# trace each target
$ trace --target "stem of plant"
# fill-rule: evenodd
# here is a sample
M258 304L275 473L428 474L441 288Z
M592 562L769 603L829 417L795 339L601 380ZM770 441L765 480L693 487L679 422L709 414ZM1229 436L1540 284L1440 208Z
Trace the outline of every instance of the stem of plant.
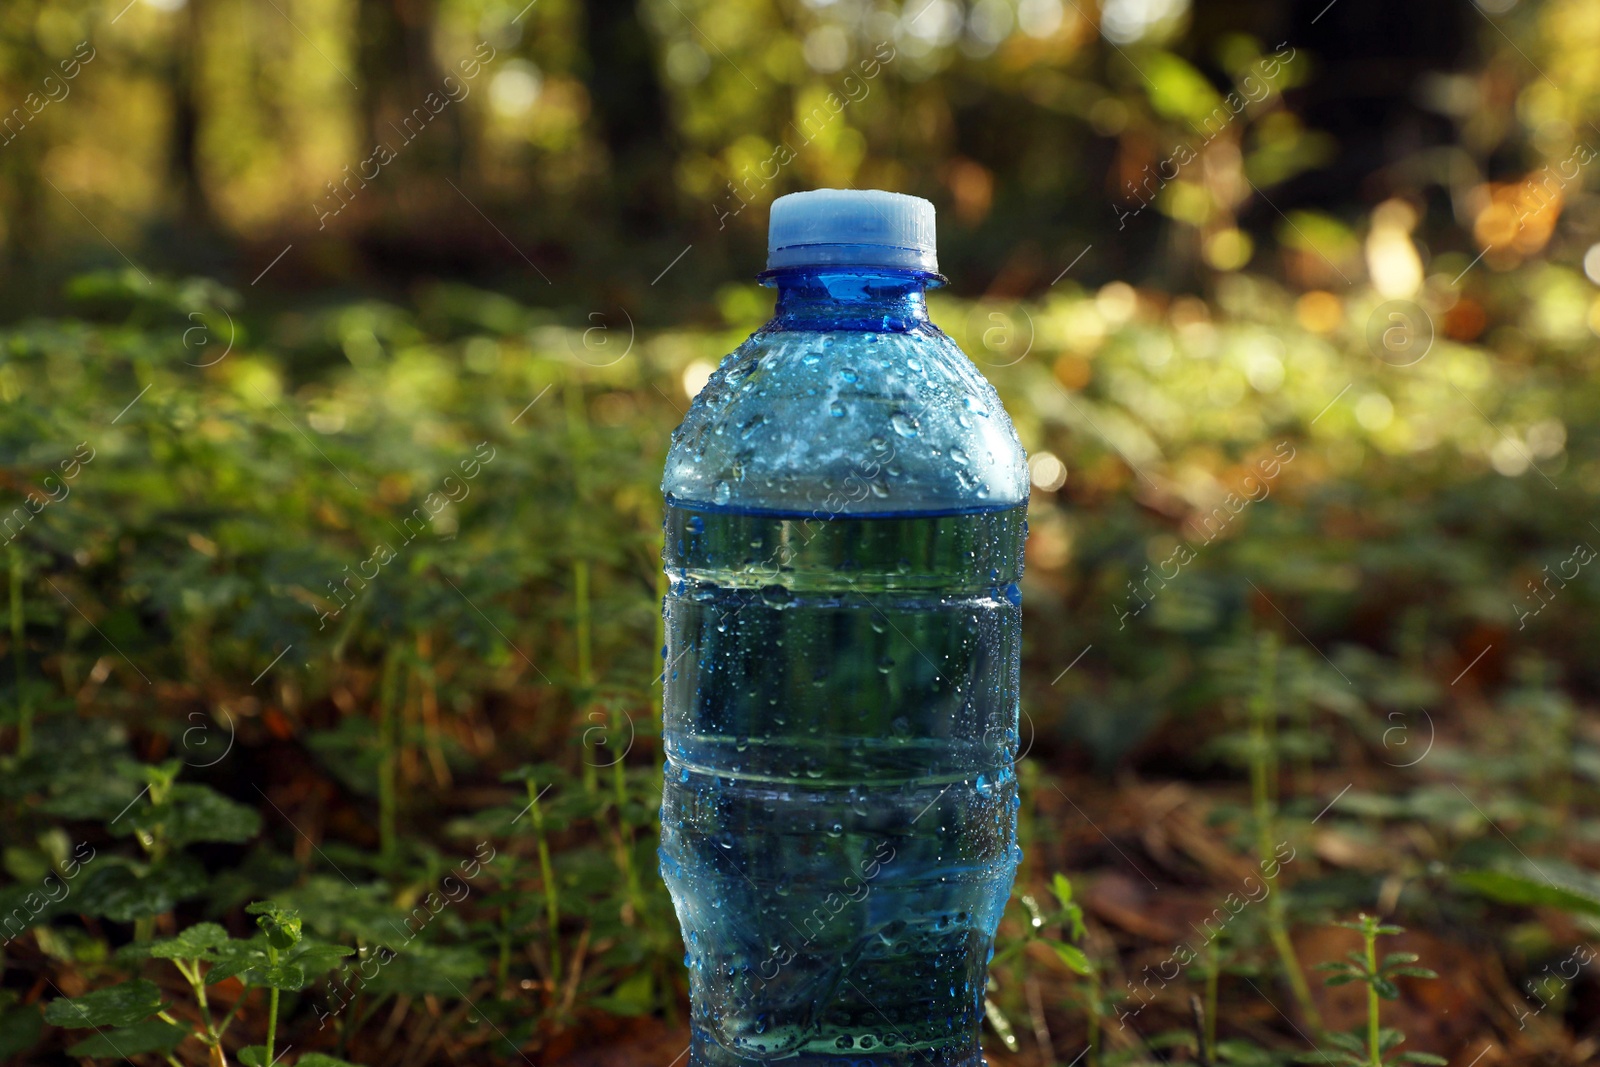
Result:
M226 1032L237 1015L244 1003L245 997L241 995L230 1010L225 1015L217 1026L216 1031L219 1040Z
M502 905L499 910L500 926L498 940L497 985L499 998L503 1000L508 998L508 987L511 950L510 910L509 905Z
M202 1015L205 1028L205 1036L204 1043L214 1046L219 1042L219 1037L210 1011L199 960L185 961L174 958L173 963L190 986Z
M560 916L557 885L553 873L553 868L535 781L530 777L526 783L535 835L542 883L546 899L550 968L553 987L558 986L560 979L559 933L559 920Z
M592 685L592 627L589 584L589 568L587 560L577 559L572 564L575 610L575 639L580 706L589 704ZM586 793L592 797L598 794L598 779L593 744L590 739L590 731L585 729L582 738L582 781Z
M632 857L633 838L631 825L627 818L627 791L625 753L618 755L611 765L616 808L619 840L619 861L623 871L629 904L634 922L639 921L643 911L643 890ZM626 716L626 712L618 708L609 728L609 739L620 738L622 732L620 720Z
M1208 1026L1205 1008L1200 997L1190 994L1190 1004L1192 1021L1197 1043L1197 1057L1202 1067L1213 1067L1214 1062L1210 1049L1210 1043L1207 1033Z
M1204 1048L1205 1058L1208 1063L1215 1061L1216 1056L1218 995L1219 991L1220 960L1215 939L1207 941L1206 956L1204 1011Z
M1278 651L1276 636L1268 632L1261 638L1260 675L1249 699L1252 802L1257 836L1258 859L1265 865L1274 854L1272 840L1274 836L1276 809L1273 779L1277 763L1273 740L1275 728L1269 729L1269 719L1275 719L1274 686ZM1287 928L1285 904L1276 876L1266 879L1269 889L1266 917L1269 937L1279 958L1292 992L1306 1020L1315 1029L1321 1029L1321 1020Z
M1563 701L1558 708L1554 728L1555 742L1551 750L1554 755L1553 764L1550 769L1550 790L1558 828L1565 831L1568 825L1572 799L1572 753L1574 749L1574 725L1572 707Z
M279 989L275 986L269 990L269 1005L268 1024L265 1042L265 1063L270 1067L275 1059L273 1053L279 1004ZM274 968L278 965L279 951L269 943L267 949L270 962Z
M1102 996L1098 970L1091 969L1087 980L1089 985L1088 1024L1088 1067L1099 1067L1101 1046Z
M396 777L398 753L397 734L396 695L399 661L398 654L391 650L385 657L379 689L380 737L381 752L379 774L379 818L380 852L384 859L386 869L392 869L397 844L396 825L397 792Z
M1381 1057L1380 1037L1379 998L1376 981L1367 982L1368 1020L1368 1036L1370 1056L1370 1067L1384 1067ZM1379 973L1376 950L1376 922L1368 922L1363 932L1365 943L1366 966L1369 975L1375 976Z
M24 564L20 548L13 546L10 552L10 623L18 717L18 738L17 755L26 757L30 753L32 744L32 702L26 694L25 675L25 622L23 597Z

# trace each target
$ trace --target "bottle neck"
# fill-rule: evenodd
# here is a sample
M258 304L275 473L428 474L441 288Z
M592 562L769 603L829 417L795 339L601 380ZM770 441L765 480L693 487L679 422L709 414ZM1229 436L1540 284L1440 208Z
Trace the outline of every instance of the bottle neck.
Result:
M762 276L763 283L777 287L777 304L770 328L784 330L848 330L906 332L928 324L926 289L943 281L936 275L916 270L852 267L795 267L772 270Z

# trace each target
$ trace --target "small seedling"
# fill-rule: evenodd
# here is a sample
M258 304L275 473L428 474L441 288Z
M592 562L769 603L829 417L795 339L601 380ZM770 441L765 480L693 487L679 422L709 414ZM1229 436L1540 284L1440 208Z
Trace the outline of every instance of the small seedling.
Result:
M1039 941L1049 947L1072 973L1082 979L1079 994L1085 1007L1089 1039L1088 1064L1092 1067L1100 1062L1102 1024L1111 1007L1102 987L1100 973L1092 959L1079 946L1086 934L1082 907L1074 901L1072 882L1064 875L1057 872L1052 878L1051 891L1060 907L1046 912L1030 893L1018 893L1019 898L1027 910L1029 919L1024 934L1002 945L995 953L992 970L997 970L1003 961L1024 951L1030 942ZM1012 1052L1017 1048L1013 1027L998 1005L986 997L985 1011L991 1025ZM1058 926L1065 937L1053 937L1044 931Z
M168 959L190 986L199 1015L198 1025L184 1023L169 1013L156 984L142 978L45 1005L44 1021L64 1028L95 1029L95 1034L69 1047L68 1053L77 1057L119 1059L142 1053L160 1053L174 1064L173 1050L190 1036L207 1048L211 1064L227 1064L222 1039L254 988L269 989L269 1012L265 1045L241 1048L238 1059L250 1067L263 1067L274 1062L279 991L304 989L312 977L335 968L351 949L303 938L298 913L264 901L248 907L263 932L248 940L230 939L225 929L214 923L198 923L170 939L134 944L119 954L123 960ZM212 1014L206 988L236 976L245 989L221 1020ZM345 1062L317 1053L307 1053L297 1060L301 1067L338 1067Z
M1368 1016L1365 1034L1359 1029L1348 1032L1325 1032L1326 1039L1338 1049L1334 1052L1317 1052L1300 1057L1301 1062L1340 1064L1349 1067L1383 1067L1393 1064L1447 1065L1449 1060L1429 1053L1405 1051L1389 1056L1406 1038L1400 1031L1380 1026L1380 999L1397 1000L1399 991L1394 979L1401 977L1432 979L1439 977L1433 970L1414 966L1419 957L1407 952L1389 953L1378 961L1376 945L1379 936L1403 934L1403 927L1381 923L1376 917L1361 914L1357 922L1341 922L1336 925L1360 933L1364 941L1364 951L1347 953L1347 961L1332 961L1319 964L1316 969L1330 973L1325 985L1335 986L1358 982L1366 984Z

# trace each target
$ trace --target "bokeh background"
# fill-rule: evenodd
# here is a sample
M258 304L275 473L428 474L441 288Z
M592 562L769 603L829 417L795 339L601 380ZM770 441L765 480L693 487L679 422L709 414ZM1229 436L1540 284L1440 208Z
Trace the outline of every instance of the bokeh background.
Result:
M1333 923L1367 912L1407 929L1383 940L1438 973L1385 987L1380 1021L1455 1064L1587 1063L1600 1054L1600 982L1589 965L1600 907L1600 718L1596 714L1600 277L1600 8L1580 0L1262 1L1193 5L1187 0L511 0L9 0L0 13L0 532L5 573L0 680L0 1056L22 1064L252 1062L271 1029L287 1064L673 1064L688 1042L682 944L654 860L659 782L659 475L670 431L713 368L771 309L758 272L770 200L799 188L889 188L935 201L945 274L931 310L999 388L1033 459L1023 691L1024 860L989 989L985 1045L994 1064L1283 1063L1344 1048L1330 1033L1368 1025L1362 987L1326 988L1317 968L1362 942ZM247 903L269 899L300 914L307 946L293 973L228 964L255 951ZM56 1001L121 984L105 1043ZM207 1008L165 952L215 976Z

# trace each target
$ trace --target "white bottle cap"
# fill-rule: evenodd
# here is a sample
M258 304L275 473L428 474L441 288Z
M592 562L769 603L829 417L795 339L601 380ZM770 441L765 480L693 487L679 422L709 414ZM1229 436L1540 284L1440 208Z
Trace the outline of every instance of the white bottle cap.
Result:
M875 190L822 189L789 194L774 200L770 212L767 269L812 266L879 266L937 272L934 204L920 197Z

